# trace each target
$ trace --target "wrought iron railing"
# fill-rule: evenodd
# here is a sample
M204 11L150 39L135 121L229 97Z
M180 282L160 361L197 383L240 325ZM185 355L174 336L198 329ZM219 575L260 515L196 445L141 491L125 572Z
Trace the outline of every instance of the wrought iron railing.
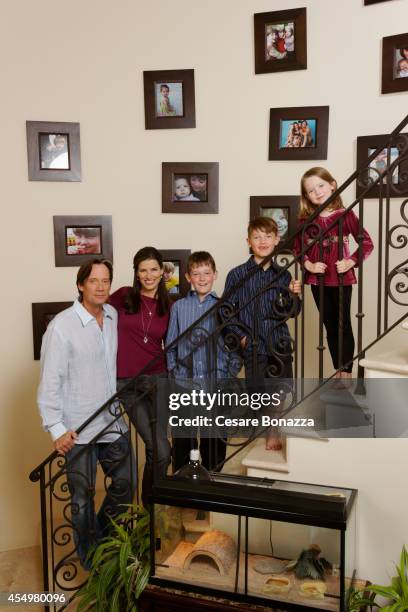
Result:
M361 245L367 209L376 207L377 235L375 242L376 273L371 273L368 285L361 248L358 254L356 348L351 361L357 363L359 380L364 377L359 362L368 350L393 329L407 316L408 296L408 197L396 208L391 199L408 193L408 136L401 132L408 123L407 116L367 159L307 220L270 258L276 271L273 281L248 297L244 304L234 307L233 295L254 275L262 273L262 266L254 266L243 280L220 298L218 302L166 348L165 353L183 343L183 360L177 361L175 371L181 365L195 385L201 383L194 379L194 354L204 349L208 362L205 369L209 374L207 384L218 385L217 355L223 351L229 373L226 378L233 379L243 358L240 342L243 333L247 336L251 347L258 347L260 330L255 316L253 326L244 325L239 319L240 312L251 305L255 313L259 312L256 304L265 292L276 289L276 300L271 305L272 331L289 323L291 330L290 342L278 347L267 340L271 362L266 375L271 379L280 379L284 359L293 359L294 383L287 386L281 414L292 411L336 374L332 370L325 377L323 316L320 308L318 328L313 336L308 324L309 295L300 308L297 298L281 287L280 278L290 270L293 277L304 279L303 258L316 244L322 252L325 236L336 226L339 237L338 244L339 260L343 257L343 223L348 211L357 209L359 222L357 243ZM79 537L77 515L84 509L75 503L75 486L72 474L78 476L75 464L54 452L30 473L30 480L40 483L41 539L45 591L68 593L66 604L55 604L54 609L64 610L80 586L86 581L87 573L81 567L77 545ZM115 451L115 442L110 443L116 453L114 466L123 463L128 466L129 479L122 487L112 490L109 464L100 487L107 500L105 504L108 514L115 516L119 504L128 503L134 495L134 486L139 470L139 445L134 420L134 412L142 402L150 401L152 430L156 429L156 413L168 407L157 405L156 391L161 382L155 377L145 377L146 372L154 364L154 360L129 383L94 413L76 432L81 433L102 411L110 411L112 423L92 439L81 452L90 454L112 429L115 422L126 421L125 443ZM358 188L358 195L323 233L314 222L318 215L353 184ZM227 440L236 449L216 466L220 470L234 456L249 444L260 432L251 431L244 441ZM89 480L85 474L80 474L85 481L91 507L98 502L98 484ZM387 166L381 173L370 165L384 148L387 153ZM312 232L312 238L295 254L293 250L294 239L303 237L306 231ZM343 320L339 315L339 364L343 364ZM134 398L133 405L125 408L121 401L131 388ZM315 378L312 391L303 384L306 375ZM378 199L365 200L374 186L378 189ZM253 349L253 375L257 379L257 359ZM97 538L97 525L90 525L91 535ZM343 297L342 283L340 279L340 314ZM391 150L398 150L398 156L392 161ZM322 299L323 278L319 277L319 285ZM169 372L170 379L176 377L177 371ZM369 292L369 312L365 312L367 300ZM136 487L135 499L139 502L139 493ZM370 222L374 223L374 215L370 214ZM234 429L228 433L233 437Z

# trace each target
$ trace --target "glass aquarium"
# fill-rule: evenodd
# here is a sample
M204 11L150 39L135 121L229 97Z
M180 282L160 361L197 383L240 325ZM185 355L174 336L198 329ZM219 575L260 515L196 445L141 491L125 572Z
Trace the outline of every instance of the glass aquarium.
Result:
M162 479L154 486L152 522L152 554L153 558L151 582L195 592L228 594L230 598L270 606L271 602L285 602L292 609L345 611L346 590L356 580L355 543L355 510L356 490L330 486L212 473L211 480L193 482L171 478Z

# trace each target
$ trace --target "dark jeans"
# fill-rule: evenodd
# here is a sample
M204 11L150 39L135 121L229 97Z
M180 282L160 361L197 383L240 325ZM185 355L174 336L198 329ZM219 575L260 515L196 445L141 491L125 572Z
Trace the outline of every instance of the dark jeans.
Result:
M254 367L253 355L251 354L244 355L245 377L249 384L261 384L261 381L268 380L277 380L280 378L293 379L292 356L281 358L283 365L281 366L273 356L263 355L256 355L256 362ZM270 376L268 369L274 370L275 366L280 376ZM260 391L260 389L254 389L254 391Z
M145 507L149 502L149 497L152 491L154 471L160 479L166 477L168 467L171 457L171 448L167 436L168 417L167 419L167 402L157 401L158 411L156 426L156 466L153 465L153 401L152 392L147 391L146 395L140 399L138 399L157 377L142 376L135 381L135 385L129 385L128 389L120 394L120 398L131 421L144 442L146 458L142 484L142 500ZM117 380L117 389L119 393L133 378L122 378Z
M352 363L344 367L341 366L353 359L355 345L353 332L351 322L351 308L352 286L348 285L343 287L343 302L342 306L343 318L342 353L341 364L339 360L339 312L340 292L339 287L323 286L323 323L326 330L327 342L333 365L336 370L342 369L346 372L352 372ZM320 310L320 290L318 285L311 285L312 294L318 309Z
M132 503L136 486L136 467L133 451L128 434L124 434L115 441L108 443L96 443L89 446L77 444L67 454L67 477L71 498L71 511L74 540L81 565L86 569L90 569L90 561L86 559L90 548L108 534L111 527L110 517L115 517L127 510L123 505ZM95 484L98 460L110 484L106 488L106 495L97 514L94 505Z
M281 357L282 364L278 363L276 359L272 356L266 355L256 355L256 360L255 365L252 353L244 356L245 375L248 393L258 393L267 392L270 394L281 391L282 385L279 381L284 378L287 387L286 392L290 392L289 385L292 389L293 369L291 356ZM279 427L269 427L268 436L277 438L281 435ZM279 374L278 376L270 376L275 372Z

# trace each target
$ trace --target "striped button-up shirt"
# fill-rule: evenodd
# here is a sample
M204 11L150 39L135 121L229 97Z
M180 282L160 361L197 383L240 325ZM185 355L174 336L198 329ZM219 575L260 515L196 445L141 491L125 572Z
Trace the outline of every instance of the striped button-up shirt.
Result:
M239 359L234 355L226 352L222 336L210 334L215 331L217 324L217 318L215 313L211 313L196 326L193 332L188 334L167 351L167 364L170 375L181 379L191 378L196 379L204 379L216 376L219 379L231 378L237 374L240 368ZM171 309L169 325L166 340L166 346L170 345L176 338L193 324L206 312L218 302L218 298L214 292L209 293L201 302L195 291L191 291L188 296L177 301Z
M227 276L224 293L227 298L227 303L237 312L232 318L228 329L240 338L247 337L245 354L251 353L255 348L257 355L271 355L275 350L283 352L289 349L290 334L285 319L285 312L290 304L285 303L289 300L293 304L288 288L291 278L290 272L285 271L278 277L280 269L272 262L268 269L262 269L251 256L245 263L231 270ZM261 290L270 285L269 289Z
M54 441L69 430L75 430L116 392L117 319L117 313L111 305L103 305L104 313L102 330L93 315L88 312L78 300L71 307L58 314L49 324L43 338L41 352L41 376L37 399L40 412L45 430L49 431ZM110 423L109 432L99 441L106 442L116 439L118 431L127 431L123 421L113 423L112 416L106 408L100 415L89 424L79 436L77 444L85 444Z

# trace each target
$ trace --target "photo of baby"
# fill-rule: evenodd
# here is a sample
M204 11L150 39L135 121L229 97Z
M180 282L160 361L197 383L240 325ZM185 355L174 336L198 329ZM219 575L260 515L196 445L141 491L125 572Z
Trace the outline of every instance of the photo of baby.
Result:
M280 120L280 132L279 147L280 149L293 148L316 147L316 135L317 119L299 119L297 120Z
M281 60L288 57L295 51L294 22L285 22L287 23L271 24L265 24L265 61L277 60Z
M40 163L41 169L45 169L70 170L68 150L68 134L48 134L40 133L39 136L40 158Z
M165 283L166 288L169 293L175 295L179 293L180 275L180 266L179 262L174 261L163 261L163 275Z
M398 48L394 49L394 78L404 78L408 77L408 47L404 47L402 48Z
M184 175L174 175L173 188L173 202L184 201L193 201L197 202L202 201L207 201L207 175L201 174L188 174Z
M102 253L101 244L101 227L66 227L66 249L67 255L77 255L100 254Z
M372 180L376 180L378 178L378 174L382 175L386 172L387 166L387 158L388 152L385 147L370 164L369 176ZM397 147L390 147L390 164L394 162L399 156L399 151ZM398 184L399 176L398 169L397 165L392 175L391 184ZM368 148L368 156L372 155L376 148ZM386 177L384 177L383 182L386 183Z
M156 117L183 117L183 82L169 82L167 83L155 83L155 97Z
M262 216L267 217L272 219L276 222L278 229L278 233L281 240L285 240L288 236L289 220L289 208L262 208Z

